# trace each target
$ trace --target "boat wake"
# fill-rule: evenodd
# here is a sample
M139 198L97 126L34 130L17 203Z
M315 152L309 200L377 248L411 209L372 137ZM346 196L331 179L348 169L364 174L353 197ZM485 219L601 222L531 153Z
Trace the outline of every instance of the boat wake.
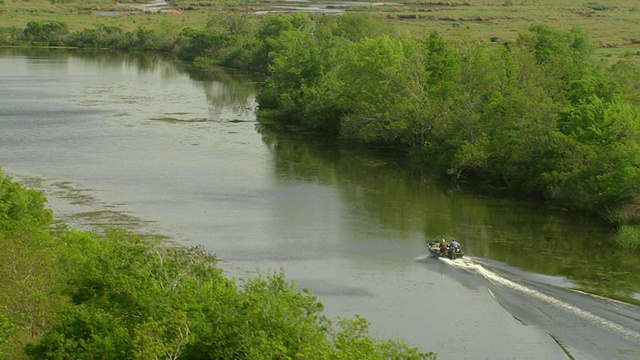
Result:
M599 326L608 330L613 331L632 340L640 341L640 332L635 331L624 327L568 303L559 299L543 293L534 289L510 280L488 269L479 263L467 258L468 259L460 259L453 261L446 259L442 259L450 262L452 266L460 268L468 271L472 271L484 277L495 285L500 285L519 292L527 296L554 306L559 309L563 310L581 318L596 326Z
M515 274L498 266L493 266L471 258L453 260L438 258L453 268L462 270L486 278L488 291L495 300L516 319L526 325L537 326L551 336L554 340L570 358L621 359L640 358L640 307L594 296L570 289L533 280L535 274Z

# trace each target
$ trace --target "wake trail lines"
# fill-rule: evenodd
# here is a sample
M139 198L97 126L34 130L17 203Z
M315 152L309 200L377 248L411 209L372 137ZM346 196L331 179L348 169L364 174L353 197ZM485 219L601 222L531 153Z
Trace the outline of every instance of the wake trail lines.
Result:
M631 340L636 339L640 340L640 333L627 328L596 315L563 301L526 286L522 285L503 277L496 273L486 268L480 264L469 259L458 259L454 261L447 259L442 259L455 267L475 272L495 284L499 284L517 291L521 293L552 305L558 308L571 313L593 324L617 333L630 339Z

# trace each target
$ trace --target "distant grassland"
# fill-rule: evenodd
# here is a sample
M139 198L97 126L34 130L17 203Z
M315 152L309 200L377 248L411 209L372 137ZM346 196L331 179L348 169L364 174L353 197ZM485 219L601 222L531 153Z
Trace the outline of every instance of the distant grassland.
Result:
M458 36L473 37L488 41L505 41L514 40L516 36L532 24L543 23L562 29L568 29L575 26L585 30L603 55L614 57L640 57L640 0L599 1L569 0L480 0L459 2L412 0L396 2L391 1L388 5L372 6L367 0L356 6L342 7L339 1L323 1L311 0L310 3L334 4L332 8L340 7L348 11L366 12L386 18L395 23L400 30L419 35L432 30L437 30L445 36ZM250 13L261 11L277 11L279 5L292 5L291 2L268 1L202 0L173 0L170 5L177 11L166 13L150 13L124 14L109 16L97 15L96 11L118 11L135 10L118 4L113 0L0 0L0 26L14 26L23 29L29 21L59 20L67 23L71 32L101 25L119 26L126 30L131 30L141 25L153 27L167 20L183 26L203 28L212 13L226 11L246 11Z
M444 27L451 26L456 22L470 27L480 37L491 37L495 36L511 40L520 32L533 23L542 23L559 28L567 29L573 26L579 27L587 31L591 38L604 45L629 45L633 39L640 40L640 2L631 0L594 2L570 0L542 0L538 1L500 0L482 0L471 2L467 5L453 6L431 5L427 2L415 2L414 6L408 2L404 3L404 7L411 9L411 14L417 14L427 18L417 22L430 26Z

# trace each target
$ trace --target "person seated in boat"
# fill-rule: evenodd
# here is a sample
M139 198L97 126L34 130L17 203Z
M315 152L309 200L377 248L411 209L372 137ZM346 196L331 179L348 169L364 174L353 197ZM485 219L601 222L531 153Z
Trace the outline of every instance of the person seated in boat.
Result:
M460 250L460 244L454 239L452 239L449 245L449 250L450 254L461 251Z
M440 254L445 254L448 248L448 244L447 244L445 239L442 239L441 243L440 241Z

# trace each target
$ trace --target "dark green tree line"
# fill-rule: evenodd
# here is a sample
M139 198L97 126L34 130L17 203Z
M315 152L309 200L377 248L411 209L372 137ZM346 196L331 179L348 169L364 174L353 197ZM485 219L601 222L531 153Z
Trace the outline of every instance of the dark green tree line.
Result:
M484 181L570 209L598 214L617 222L640 220L634 210L637 201L640 159L638 151L638 88L626 78L638 79L638 69L620 64L608 70L594 58L590 42L584 33L576 29L563 31L540 25L533 26L514 42L495 46L467 40L446 40L436 33L418 39L391 34L353 39L343 36L322 45L334 46L333 56L315 56L321 26L316 25L312 31L290 33L280 38L282 48L275 47L270 58L270 74L261 93L261 119L335 134L339 137L371 144L387 144L405 149L419 163L435 165L440 172L467 181Z

